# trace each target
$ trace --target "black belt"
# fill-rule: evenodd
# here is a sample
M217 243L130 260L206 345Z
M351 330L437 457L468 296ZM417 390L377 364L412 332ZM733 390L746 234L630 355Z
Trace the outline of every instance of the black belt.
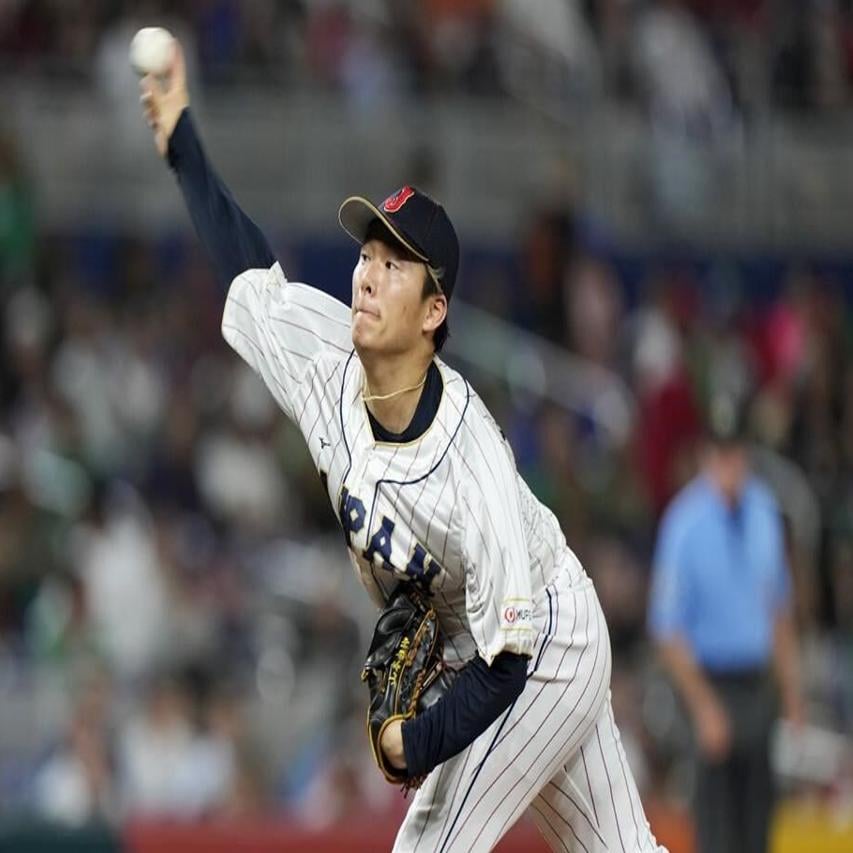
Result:
M739 686L756 686L766 681L769 675L769 671L767 667L759 668L737 669L727 670L715 670L703 669L704 673L709 680L713 683L722 686L726 685Z

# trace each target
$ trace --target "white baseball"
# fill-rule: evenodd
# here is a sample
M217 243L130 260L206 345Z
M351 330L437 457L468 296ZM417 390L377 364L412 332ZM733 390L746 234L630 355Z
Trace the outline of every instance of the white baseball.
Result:
M170 65L173 55L174 37L167 29L160 27L146 27L139 30L132 39L129 52L130 63L136 73L142 76L147 74L162 75L166 73Z

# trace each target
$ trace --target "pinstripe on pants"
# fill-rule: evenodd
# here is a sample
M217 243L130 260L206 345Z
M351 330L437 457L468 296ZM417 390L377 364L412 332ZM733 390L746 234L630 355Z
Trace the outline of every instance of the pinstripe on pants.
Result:
M394 853L474 853L491 850L527 808L552 850L631 853L662 850L651 835L614 723L608 694L611 664L607 627L591 582L585 578L573 588L563 576L546 589L547 606L537 607L538 638L525 689L515 704L467 749L434 770L416 796L397 837Z

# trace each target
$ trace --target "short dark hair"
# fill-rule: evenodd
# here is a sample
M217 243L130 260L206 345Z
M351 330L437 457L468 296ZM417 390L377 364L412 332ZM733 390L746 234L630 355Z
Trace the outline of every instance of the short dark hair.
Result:
M447 314L439 327L435 329L433 336L434 349L437 354L441 351L449 335ZM436 282L428 270L425 270L425 278L422 290L422 301L433 295L439 295L441 292Z
M380 219L374 218L368 226L364 239L365 243L371 240L377 240L393 247L402 252L405 259L424 264L424 282L421 295L422 301L431 296L442 294L439 285L433 277L427 264L420 259L398 240L386 225ZM434 332L433 337L434 349L436 353L440 352L449 335L447 317ZM439 275L439 283L441 279Z

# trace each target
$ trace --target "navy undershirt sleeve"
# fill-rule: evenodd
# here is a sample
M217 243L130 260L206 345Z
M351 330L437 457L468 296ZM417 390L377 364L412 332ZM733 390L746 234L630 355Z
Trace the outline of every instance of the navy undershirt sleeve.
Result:
M493 723L518 697L525 687L528 657L503 651L493 661L491 667L480 657L476 657L464 667L448 693L438 702L402 726L402 735L408 776L413 777L424 775L469 745Z
M213 169L207 158L195 129L189 109L184 109L169 140L168 161L176 175L195 229L214 265L218 277L226 287L238 275L247 269L272 267L276 259L263 233L239 206Z

